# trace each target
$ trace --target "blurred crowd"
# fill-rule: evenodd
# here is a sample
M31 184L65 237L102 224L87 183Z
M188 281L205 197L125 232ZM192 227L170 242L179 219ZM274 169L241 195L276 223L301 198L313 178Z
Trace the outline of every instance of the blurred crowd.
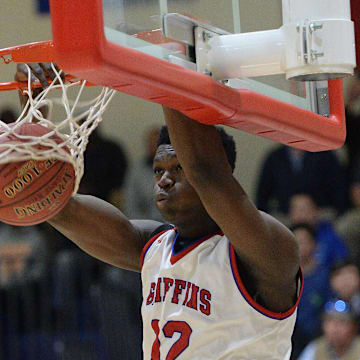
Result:
M298 310L297 320L293 337L292 360L358 360L360 356L359 318L360 314L360 133L360 77L358 72L350 86L346 109L347 135L345 144L341 152L335 151L312 153L280 145L266 155L259 172L255 201L258 208L275 216L292 230L299 245L302 271L304 278L304 287Z
M292 360L358 360L360 356L360 335L358 326L360 311L360 76L351 87L346 109L348 135L342 153L332 151L312 153L279 145L266 155L260 168L256 189L255 202L258 208L275 216L292 230L299 245L304 283L294 334ZM46 223L30 227L16 227L0 222L0 360L57 359L96 360L141 359L142 328L140 311L141 297L141 282L139 274L111 267L88 256ZM85 154L85 172L78 193L94 195L110 202L122 210L129 218L162 220L152 201L152 164L159 128L149 128L143 140L145 156L138 163L130 164L123 146L103 137L99 128L91 135ZM11 109L2 109L0 119L8 124L18 117Z
M103 263L86 254L45 222L35 226L17 227L0 222L0 360L41 360L71 359L82 360L142 359L142 326L140 310L142 298L140 274L116 268ZM110 202L132 218L143 219L161 219L152 201L152 182L147 180L152 178L152 159L156 150L156 144L159 132L158 128L149 128L143 140L145 156L136 164L129 165L128 156L124 148L118 143L104 137L99 126L90 136L85 155L85 171L78 192L82 194L90 194ZM0 110L0 119L9 124L17 119L17 113L8 107Z

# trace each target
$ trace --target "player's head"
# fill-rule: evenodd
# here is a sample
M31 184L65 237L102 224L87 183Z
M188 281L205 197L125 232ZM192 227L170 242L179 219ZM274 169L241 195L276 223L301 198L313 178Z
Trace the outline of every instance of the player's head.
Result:
M235 168L236 156L236 148L235 143L233 137L226 133L226 132L222 127L216 126L215 126L221 138L224 149L227 156L228 161L232 169L233 172ZM169 135L167 126L163 126L161 129L157 144L158 148L161 145L167 144L171 145L171 143Z
M207 213L197 193L187 180L170 141L167 128L163 127L160 133L157 151L154 158L153 165L155 180L154 188L156 205L165 220L179 227L183 224L195 223L193 218L196 217L196 223L204 225L208 224L211 219ZM223 141L230 164L233 169L235 162L235 148L233 140L222 130L218 130Z

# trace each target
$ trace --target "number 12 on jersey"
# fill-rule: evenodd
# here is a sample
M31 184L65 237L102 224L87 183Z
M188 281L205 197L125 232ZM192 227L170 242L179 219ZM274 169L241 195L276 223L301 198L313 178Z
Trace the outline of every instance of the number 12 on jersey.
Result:
M167 354L165 359L160 359L160 348L161 344L159 338L160 331L159 324L159 320L153 319L151 325L156 337L152 347L152 353L151 360L174 360L189 346L190 338L192 331L191 327L184 321L169 321L164 325L162 330L165 337L168 338L172 338L175 332L180 334L180 338L174 343Z

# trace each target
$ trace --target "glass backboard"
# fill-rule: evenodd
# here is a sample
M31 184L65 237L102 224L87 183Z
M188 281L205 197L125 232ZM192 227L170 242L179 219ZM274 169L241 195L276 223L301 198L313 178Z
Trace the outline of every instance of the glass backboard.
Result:
M221 2L214 0L88 0L50 0L53 40L48 42L32 43L0 50L0 57L17 62L32 62L55 61L66 73L94 84L107 87L178 110L194 120L210 125L221 124L308 151L323 151L337 148L343 145L346 133L342 79L305 82L288 82L278 68L272 72L278 75L215 81L217 67L223 65L221 56L215 67L207 70L209 57L201 51L208 48L218 51L218 47L211 48L211 44L218 40L233 39L233 36L217 36L242 31L239 37L253 39L252 35L260 36L258 44L262 45L262 30L278 31L282 23L282 10L280 0L228 0ZM311 24L302 26L306 34L312 29ZM288 49L292 42L286 48L293 58L297 49ZM294 22L291 29L300 34ZM296 35L300 44L304 44L300 39L302 35ZM235 50L243 50L235 43ZM257 56L250 61L260 60Z
M230 33L235 33L266 30L280 27L282 23L281 0L270 1L266 0L225 0L220 3L216 0L102 0L104 17L105 35L108 40L122 46L129 47L161 59L173 62L176 57L183 58L183 51L177 46L165 48L153 43L158 41L154 35L158 31L163 30L163 15L173 13L183 14L206 22L210 25ZM287 81L284 74L252 78L232 79L227 84L234 88L245 88L301 108L318 113L317 103L314 97L314 83ZM141 39L133 34L142 34ZM262 9L260 17L258 9ZM194 51L190 47L187 51ZM153 36L145 36L149 33ZM268 14L265 18L264 13Z

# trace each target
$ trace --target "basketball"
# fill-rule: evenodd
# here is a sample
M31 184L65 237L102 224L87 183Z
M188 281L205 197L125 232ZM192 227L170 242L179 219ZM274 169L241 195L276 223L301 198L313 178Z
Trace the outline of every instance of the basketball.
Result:
M73 166L69 163L55 159L39 160L30 160L3 164L0 164L0 221L8 224L20 226L25 226L38 224L47 220L54 216L64 207L71 196L75 185L75 172ZM20 135L41 136L49 132L49 128L33 123L26 123L17 128L15 133ZM13 143L24 143L30 140L25 139L20 139L13 135L9 135L0 139L0 144ZM49 138L58 143L64 141L59 137L54 135ZM43 146L37 145L38 148L42 150L47 149ZM0 134L4 130L0 128ZM13 127L14 123L8 126ZM7 148L0 150L2 152Z

